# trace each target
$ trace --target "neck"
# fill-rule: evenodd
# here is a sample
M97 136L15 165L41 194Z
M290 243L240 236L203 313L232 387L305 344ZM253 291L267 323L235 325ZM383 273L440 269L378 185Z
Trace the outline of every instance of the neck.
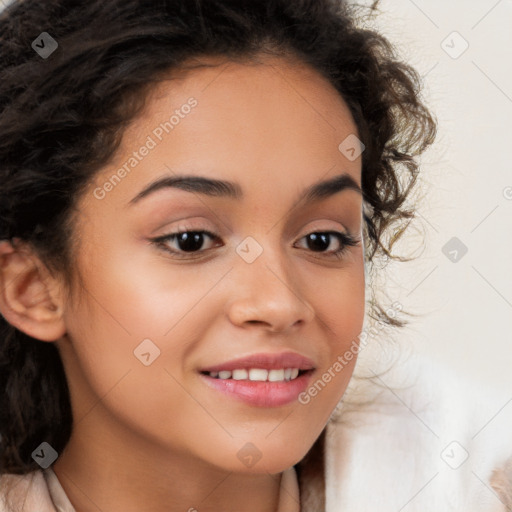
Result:
M211 512L225 511L274 512L278 509L282 473L272 475L268 473L234 473L193 458L189 453L180 454L163 452L161 448L141 443L140 438L123 437L118 435L114 439L105 434L98 432L91 436L85 420L76 425L66 448L54 464L53 469L76 512L96 512L100 509L111 512L138 512L142 510L150 512L188 511Z

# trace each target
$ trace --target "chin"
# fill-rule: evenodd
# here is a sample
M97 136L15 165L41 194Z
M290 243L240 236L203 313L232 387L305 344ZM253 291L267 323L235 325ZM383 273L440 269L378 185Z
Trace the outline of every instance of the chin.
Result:
M310 447L308 446L301 451L297 445L293 443L283 443L280 449L276 450L272 447L258 448L253 444L248 442L239 449L238 449L234 457L227 458L225 452L219 454L217 460L217 466L221 466L224 470L241 474L278 474L293 466L303 459Z

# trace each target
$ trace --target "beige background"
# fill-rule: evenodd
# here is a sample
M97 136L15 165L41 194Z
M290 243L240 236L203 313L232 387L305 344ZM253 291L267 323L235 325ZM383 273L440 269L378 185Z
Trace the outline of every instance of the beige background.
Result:
M380 8L382 13L376 24L385 35L395 43L400 54L413 64L425 79L425 99L439 120L439 134L435 147L425 155L421 176L426 196L419 210L422 231L409 237L407 249L420 256L413 263L393 263L392 298L401 302L404 308L423 315L402 333L403 342L414 344L415 349L474 379L512 392L512 30L512 0L428 0L382 0ZM441 250L452 237L457 237L467 248L467 253L453 263Z

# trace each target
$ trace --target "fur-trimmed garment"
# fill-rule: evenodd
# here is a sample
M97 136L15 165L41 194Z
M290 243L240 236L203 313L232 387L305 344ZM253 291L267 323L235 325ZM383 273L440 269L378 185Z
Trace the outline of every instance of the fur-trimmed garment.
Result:
M368 381L356 382L346 392L347 403L342 402L332 419L338 418L339 424L329 424L326 453L326 510L332 512L512 512L512 394L456 376L449 369L422 356L415 355L394 365L389 373L373 379L374 384ZM352 406L349 401L359 402L373 397L376 401L366 406Z
M326 512L512 512L512 398L491 388L485 388L455 377L447 370L422 357L416 357L396 364L389 373L373 378L373 382L353 380L327 428L326 447ZM17 476L20 504L20 512L74 512L53 471L38 470L29 475ZM291 468L283 482L287 503L278 510L298 511L298 491L295 472ZM325 512L313 504L311 510L301 512ZM12 512L3 506L0 499L0 512ZM359 369L366 369L363 361ZM2 485L0 478L0 497Z

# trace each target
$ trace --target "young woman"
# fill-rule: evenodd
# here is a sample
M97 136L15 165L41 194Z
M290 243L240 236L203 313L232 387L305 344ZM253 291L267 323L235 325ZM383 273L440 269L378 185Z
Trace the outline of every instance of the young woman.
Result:
M413 211L404 207L418 172L416 157L434 140L435 122L419 98L418 74L396 59L384 37L357 26L355 12L346 3L327 0L204 0L118 1L25 0L12 3L0 16L0 283L0 372L1 492L4 510L117 511L194 511L241 510L252 512L325 510L325 442L327 426L352 377L367 315L387 326L400 327L395 304L380 304L366 285L376 259L388 252Z

